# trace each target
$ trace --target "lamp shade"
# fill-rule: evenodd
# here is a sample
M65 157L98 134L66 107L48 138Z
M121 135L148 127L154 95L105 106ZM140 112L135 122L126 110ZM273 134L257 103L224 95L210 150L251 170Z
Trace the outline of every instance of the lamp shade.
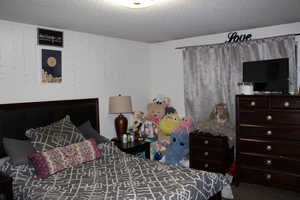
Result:
M114 114L128 113L132 112L132 108L131 97L129 96L111 96L113 97L109 97L109 113Z

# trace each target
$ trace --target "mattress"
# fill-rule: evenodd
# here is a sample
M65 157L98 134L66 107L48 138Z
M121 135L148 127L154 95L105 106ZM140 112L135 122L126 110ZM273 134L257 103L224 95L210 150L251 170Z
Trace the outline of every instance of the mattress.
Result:
M93 200L106 199L110 200L137 199L181 199L206 200L222 190L224 186L228 184L229 180L223 174L211 173L173 165L168 165L155 161L134 157L121 152L116 146L111 143L105 143L98 146L102 149L104 156L100 159L84 163L64 170L44 179L37 178L34 168L30 165L24 165L14 166L8 161L0 166L0 170L13 178L13 189L15 199L38 200L42 199L49 200L69 200L67 199L82 200L88 199Z

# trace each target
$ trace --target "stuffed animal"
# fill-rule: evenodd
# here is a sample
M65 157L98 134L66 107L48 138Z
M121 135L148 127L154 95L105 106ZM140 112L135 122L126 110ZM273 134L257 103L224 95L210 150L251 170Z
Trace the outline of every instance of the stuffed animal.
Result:
M144 121L144 113L140 111L137 111L133 113L133 122L131 126L129 127L129 131L135 133L139 135L141 127Z
M174 131L178 126L179 128L180 123L180 119L178 115L179 114L172 113L174 114L169 114L164 116L161 120L159 124L159 127L162 133L167 134L165 135L170 136Z
M175 133L172 134L171 138L171 142L165 154L165 163L170 164L178 164L189 152L189 135L186 130L182 133L179 131Z
M177 113L176 109L175 108L171 106L171 100L170 98L163 95L158 95L157 97L153 99L153 103L156 104L164 104L166 105L165 109L165 113L166 115L169 114Z
M219 123L223 123L227 122L229 118L229 114L227 108L227 107L224 103L220 103L218 104L217 104L213 110L210 114L210 115L209 119L212 120L216 120L218 124Z
M160 120L165 114L165 109L166 105L165 104L161 104L149 103L147 107L148 113L146 117L146 119L151 121L157 125L159 124Z
M166 104L165 100L165 96L163 95L159 95L153 99L153 103L158 104Z
M156 144L154 146L154 150L157 152L165 152L167 150L168 146L170 143L170 136L166 136L166 135L160 132L158 134L158 140Z
M188 117L183 117L180 121L180 123L179 127L178 127L173 131L175 132L179 132L177 131L184 132L186 129L187 133L189 133L192 126L192 119Z
M220 136L225 136L228 138L228 142L230 149L235 143L235 138L236 136L235 127L231 122L230 123L228 110L226 104L222 103L218 103L220 104L215 105L211 113L210 114L209 119L205 121L200 121L195 128L202 132L208 132L213 135L217 136L222 135Z
M144 136L148 138L152 139L156 137L157 137L158 133L158 126L156 124L149 120L145 120L141 127L141 131L143 135Z

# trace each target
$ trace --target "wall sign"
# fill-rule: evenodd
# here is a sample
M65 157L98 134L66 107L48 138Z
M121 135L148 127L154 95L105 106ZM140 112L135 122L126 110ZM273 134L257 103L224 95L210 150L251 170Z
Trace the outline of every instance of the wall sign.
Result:
M61 31L57 31L46 29L38 28L38 44L41 45L55 46L59 47L63 47L63 32Z
M252 39L252 34L240 34L239 36L237 32L231 32L229 33L228 34L228 40L225 42L228 43L241 42L248 41Z
M62 63L61 56L62 52L61 51L45 49L42 49L42 82L47 83L60 83L62 80Z

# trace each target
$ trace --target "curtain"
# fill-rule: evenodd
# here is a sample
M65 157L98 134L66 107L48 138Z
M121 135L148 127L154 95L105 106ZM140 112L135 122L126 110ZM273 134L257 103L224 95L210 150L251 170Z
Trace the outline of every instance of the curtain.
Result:
M242 63L246 61L251 61L282 58L289 57L289 67L290 81L289 79L290 90L293 91L297 86L296 47L296 42L294 37L290 36L285 36L283 37L278 37L254 40L240 43L228 43L212 45L206 45L195 47L188 47L183 50L184 72L184 94L186 115L192 118L194 122L194 128L196 128L199 121L207 120L210 113L215 105L219 103L223 103L227 104L231 123L234 123L235 119L235 95L239 93L237 83L242 82Z

